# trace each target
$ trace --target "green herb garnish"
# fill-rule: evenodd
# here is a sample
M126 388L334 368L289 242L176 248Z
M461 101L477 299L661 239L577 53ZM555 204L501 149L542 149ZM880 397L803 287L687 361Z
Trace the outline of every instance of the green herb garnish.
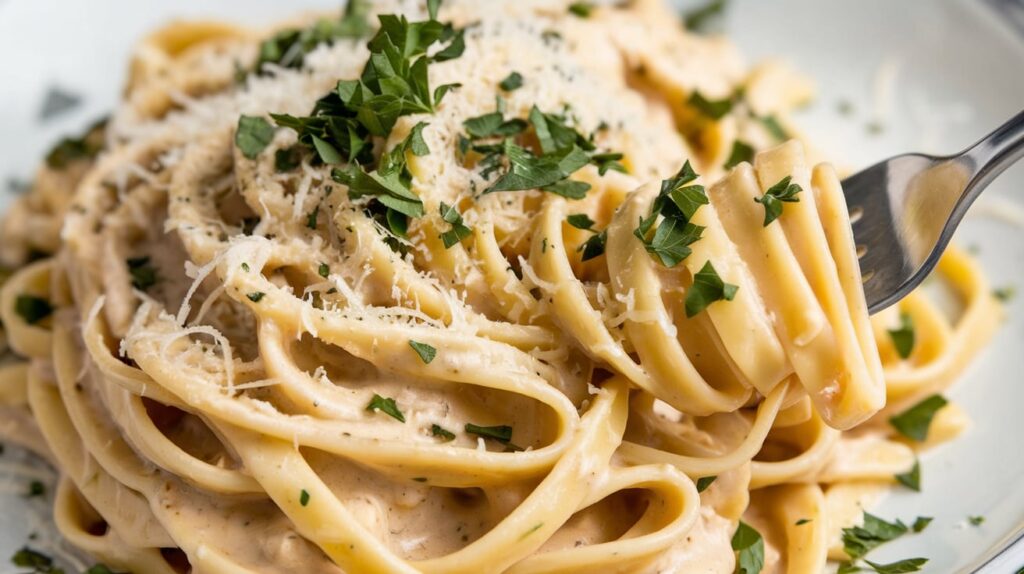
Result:
M1005 287L994 289L992 293L995 298L1001 302L1008 302L1012 300L1016 294L1016 289L1012 286Z
M442 220L451 225L451 229L442 233L440 237L446 249L450 248L472 234L472 230L464 223L462 216L454 207L441 202L439 208L440 213Z
M931 517L922 517L918 516L912 526L913 533L920 533L932 522L933 518Z
M442 439L443 442L449 442L455 439L456 435L435 423L436 424L432 424L431 429L432 436Z
M920 466L919 461L916 460L911 470L906 473L898 474L895 475L895 479L901 484L917 492L921 492L920 481Z
M324 278L328 278L330 273L330 268L327 263L321 262L318 268L318 274Z
M66 137L60 140L46 155L45 162L51 169L63 169L76 160L85 160L92 159L104 149L104 134L107 122L106 117L91 125L81 137Z
M12 564L19 567L32 568L35 574L64 574L63 570L53 566L53 559L49 556L26 546L24 546L15 553L11 558Z
M510 442L513 431L513 427L507 425L489 426L479 426L471 423L467 423L464 428L465 432L486 438L490 438L506 444Z
M734 97L729 97L719 100L710 100L704 97L700 92L695 90L687 101L688 104L696 109L703 115L711 119L718 120L722 118L732 110L734 103Z
M908 532L908 527L898 519L895 523L890 523L869 513L864 512L864 525L842 529L842 539L844 546L844 550L849 557L855 560L865 555L871 550L884 543L900 537Z
M30 498L42 496L45 494L45 485L41 481L37 480L32 480L30 483L29 488L26 494L26 498Z
M298 146L291 146L291 147L279 149L275 151L275 172L282 173L291 171L298 167L301 163L301 148Z
M523 77L520 73L513 71L499 83L500 88L506 92L510 92L522 87L524 81Z
M698 178L688 160L676 175L663 181L658 197L654 200L649 217L640 220L634 234L644 245L647 251L656 257L665 267L673 267L690 255L691 250L688 246L701 238L704 228L689 222L700 206L709 203L704 187L699 185L687 185ZM660 215L662 219L652 235L651 231Z
M735 574L759 574L764 567L764 544L763 539L759 532L741 520L731 540L731 547L736 553L736 563Z
M930 424L937 411L944 407L949 402L940 395L932 395L900 414L889 418L890 424L901 434L915 441L922 442L926 440Z
M150 264L150 256L143 256L135 258L129 258L126 262L131 278L132 286L141 291L144 291L156 284L158 280L158 274L156 268Z
M724 166L725 169L731 169L743 162L750 162L754 159L755 152L754 148L740 140L735 140L729 157Z
M265 296L265 292L251 292L246 295L249 300L255 303L259 303Z
M892 329L887 331L898 354L902 359L906 359L910 357L915 346L915 330L912 316L906 313L901 313L900 318L900 326L896 329Z
M799 198L795 196L802 191L801 186L791 182L791 176L787 176L769 188L761 198L755 198L754 202L763 204L765 211L763 226L767 227L771 223L777 219L783 213L783 203L790 203L799 202Z
M409 345L419 356L423 362L423 363L428 364L432 362L436 356L437 352L436 348L435 348L430 345L411 340L410 339Z
M928 558L911 558L888 564L881 564L865 560L865 561L877 574L903 574L916 572L920 571L923 565L928 562Z
M52 315L54 309L51 305L48 300L32 295L23 294L17 296L15 303L15 312L29 324L33 325Z
M310 495L308 491L303 488L300 493L300 497L299 499L300 503L303 507L307 506L310 499Z
M705 4L683 15L684 23L687 30L695 32L705 32L709 27L710 22L719 18L724 12L726 5L726 0L710 0Z
M980 526L985 520L985 516L972 516L968 517L969 523L973 526Z
M799 526L812 522L812 519L802 518L798 520L795 523L796 526Z
M583 230L592 230L595 223L587 214L581 214L572 214L568 216L566 221L573 227Z
M359 39L370 33L370 24L367 18L369 7L367 0L348 0L342 16L339 20L321 19L311 26L304 29L288 29L280 31L261 43L259 47L259 55L254 67L257 73L264 73L264 64L272 64L286 68L301 68L306 55L322 44L331 44L338 39Z
M377 394L375 394L366 408L367 411L380 411L403 423L406 422L404 415L398 408L395 399L383 397Z
M587 241L580 245L579 249L582 253L581 258L584 262L604 254L607 241L607 230L604 230L590 237Z
M592 13L594 6L588 2L573 2L568 8L570 13L581 18L588 18Z
M245 158L254 159L270 144L274 136L275 129L268 121L261 117L241 115L238 121L235 136L235 143Z
M701 312L714 302L721 300L732 301L738 290L738 286L726 283L722 280L712 265L711 261L707 261L698 273L694 275L693 284L686 293L685 306L687 317L692 318Z
M702 477L697 480L696 485L697 492L700 493L704 492L717 478L717 476L708 476L706 477Z
M774 116L766 116L758 118L768 133L775 139L780 142L785 141L791 138L791 136L788 132Z

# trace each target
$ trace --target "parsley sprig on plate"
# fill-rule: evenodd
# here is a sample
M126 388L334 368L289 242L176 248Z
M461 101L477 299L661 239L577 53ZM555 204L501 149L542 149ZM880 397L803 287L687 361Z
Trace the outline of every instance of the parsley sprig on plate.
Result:
M709 203L704 187L700 185L689 185L699 177L687 161L676 175L662 182L659 194L653 203L649 216L640 220L634 234L644 245L647 251L666 267L674 267L691 254L689 246L701 238L704 227L693 224L689 221L700 207Z

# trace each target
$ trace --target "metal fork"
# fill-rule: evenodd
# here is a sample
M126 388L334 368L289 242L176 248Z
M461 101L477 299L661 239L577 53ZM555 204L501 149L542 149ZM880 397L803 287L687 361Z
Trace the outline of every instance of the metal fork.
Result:
M995 178L1024 155L1024 110L1000 127L960 154L939 157L920 154L909 154L893 157L849 177L842 182L857 247L867 304L872 314L897 302L922 282L934 268L969 207Z

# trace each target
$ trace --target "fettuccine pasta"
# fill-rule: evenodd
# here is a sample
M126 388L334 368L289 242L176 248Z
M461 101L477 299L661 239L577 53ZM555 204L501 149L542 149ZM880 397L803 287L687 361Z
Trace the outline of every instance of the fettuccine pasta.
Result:
M948 387L994 332L1000 310L974 260L952 247L937 270L962 307L951 317L921 292L869 319L840 178L795 131L787 114L813 96L810 82L777 61L748 68L725 38L687 34L674 14L655 0L604 6L537 1L381 2L264 31L213 23L175 23L147 37L133 59L123 102L107 123L49 155L31 190L8 211L0 233L0 259L11 271L0 294L2 435L45 455L61 473L53 517L63 536L112 570L140 573L362 572L820 572L829 560L851 560L840 531L864 520L861 509L916 467L916 452L955 436L968 423L962 411L944 401L919 441L888 421Z

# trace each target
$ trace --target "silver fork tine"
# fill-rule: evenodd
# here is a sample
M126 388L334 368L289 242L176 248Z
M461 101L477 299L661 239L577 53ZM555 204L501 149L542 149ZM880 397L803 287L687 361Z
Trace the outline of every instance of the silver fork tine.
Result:
M898 301L920 283L934 267L968 208L989 183L1024 154L1024 112L1020 112L1011 120L962 153L954 156L936 157L919 154L900 155L875 165L844 180L843 187L858 249L866 299L872 314Z

